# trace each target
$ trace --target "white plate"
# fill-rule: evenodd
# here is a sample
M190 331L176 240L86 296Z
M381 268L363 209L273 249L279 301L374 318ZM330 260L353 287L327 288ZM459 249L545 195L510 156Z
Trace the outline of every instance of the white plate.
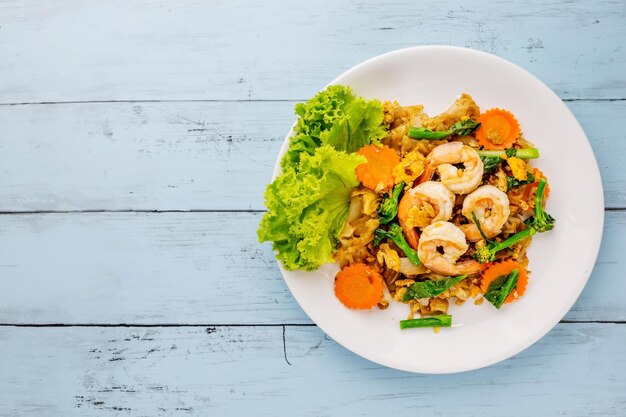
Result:
M486 302L477 307L470 299L464 306L450 306L454 327L442 329L438 335L431 329L412 329L401 331L398 322L408 315L408 306L393 302L387 310L353 311L345 308L334 296L333 281L338 265L326 265L315 272L286 271L279 265L287 285L302 308L321 329L344 347L365 358L383 365L407 371L426 373L451 373L481 368L509 358L536 342L558 323L578 298L593 268L600 245L604 216L603 190L599 170L590 145L581 127L567 107L552 90L525 70L501 58L471 49L445 46L425 46L399 50L376 57L353 67L331 83L349 85L358 94L368 98L396 100L402 105L423 104L430 116L443 112L462 92L470 93L483 111L493 107L506 108L515 114L527 139L536 144L542 157L534 162L549 178L551 193L546 209L558 220L553 231L535 236L529 252L531 274L526 293L519 301L505 306L499 311ZM279 162L293 132L288 133L274 169L274 177L279 173Z

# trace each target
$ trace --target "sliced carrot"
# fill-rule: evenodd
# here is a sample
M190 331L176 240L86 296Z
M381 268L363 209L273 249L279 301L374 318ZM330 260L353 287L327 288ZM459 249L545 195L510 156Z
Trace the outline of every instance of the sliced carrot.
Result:
M369 309L377 305L381 300L383 296L383 280L380 274L375 270L362 263L357 263L345 267L336 275L334 287L336 297L347 307L353 309Z
M537 168L533 168L533 175L535 180L532 184L527 184L524 188L523 194L522 196L524 200L528 202L532 191L537 189L538 186L541 179L547 177ZM544 191L543 204L545 207L545 204L550 192L549 184L546 184Z
M495 108L487 111L479 116L478 121L482 124L476 131L476 138L480 144L486 149L491 150L503 150L512 146L516 141L520 133L520 129L519 124L512 113L506 110Z
M519 270L518 280L515 288L508 296L505 301L506 304L514 301L525 293L528 280L528 276L524 267L519 263L510 259L504 261L493 263L483 271L480 283L480 287L482 294L486 293L491 283L500 276L508 275L515 269Z
M360 149L358 153L366 157L367 161L357 166L356 171L357 179L366 187L379 192L389 191L395 184L393 173L394 166L399 165L400 159L396 152L387 146L368 145Z

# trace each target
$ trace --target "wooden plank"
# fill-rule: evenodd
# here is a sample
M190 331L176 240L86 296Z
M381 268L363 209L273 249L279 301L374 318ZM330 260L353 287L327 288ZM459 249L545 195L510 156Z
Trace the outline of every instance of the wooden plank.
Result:
M2 211L39 210L107 210L146 209L172 210L207 209L261 209L265 182L269 182L278 149L293 120L293 103L152 103L146 104L110 103L106 104L0 107L0 122L3 126L0 136L0 207Z
M611 208L626 208L626 166L622 163L626 158L626 145L623 141L615 140L615 133L619 128L620 120L626 119L626 101L608 103L588 102L573 102L567 103L570 108L584 129L591 144L601 172L603 182L605 206Z
M351 353L328 338L316 327L287 327L283 336L283 327L153 328L4 328L0 329L0 400L4 416L58 415L69 416L230 415L279 416L370 416L410 414L479 416L537 416L542 415L593 416L622 416L626 405L623 388L626 383L626 364L623 360L623 347L626 342L626 326L617 324L560 324L537 344L512 359L488 368L463 374L434 376L410 374L378 366Z
M366 59L387 51L419 44L448 44L464 46L495 53L524 67L542 79L564 98L626 98L626 84L623 77L626 68L625 27L626 12L621 1L573 2L566 0L507 2L433 0L417 3L410 0L398 0L392 5L372 0L357 3L332 1L260 2L252 0L229 2L168 1L155 4L152 0L92 2L61 0L41 5L39 1L2 1L0 48L0 102L20 102L103 100L206 99L299 99L307 97L345 70Z
M278 270L269 244L258 245L255 233L261 213L76 213L37 215L2 215L0 219L0 266L3 285L0 294L0 323L159 323L242 324L311 323L293 299ZM620 245L626 232L626 212L607 212L604 242L596 267L584 294L567 316L567 320L626 320L626 307L618 295L626 292L626 281L622 278L626 263Z
M262 195L271 174L276 154L293 119L293 102L263 103L259 102L221 103L120 103L0 107L0 211L67 210L174 210L207 209L230 210L264 209ZM613 140L626 114L626 101L611 102L572 102L568 104L583 125L595 150L604 178L607 207L626 207L626 169L621 162L626 158L626 144Z

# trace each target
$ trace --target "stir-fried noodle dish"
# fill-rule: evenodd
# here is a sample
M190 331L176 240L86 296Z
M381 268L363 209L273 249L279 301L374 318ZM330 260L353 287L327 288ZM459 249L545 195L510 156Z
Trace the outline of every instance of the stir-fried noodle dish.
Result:
M297 122L287 150L281 161L282 173L266 188L265 201L267 209L258 231L259 241L271 241L277 256L287 270L317 270L323 263L337 262L341 269L335 277L334 292L339 301L351 309L387 308L391 302L407 303L407 319L400 321L400 328L425 327L451 327L453 317L447 313L451 302L460 305L472 298L475 305L487 301L492 308L500 309L524 297L530 277L527 249L535 235L551 230L556 222L544 209L550 192L546 176L533 164L540 152L523 133L521 124L510 111L502 108L481 109L468 93L460 95L445 112L430 118L421 105L400 106L398 102L369 100L356 96L347 86L335 85L327 88L307 102L296 105Z

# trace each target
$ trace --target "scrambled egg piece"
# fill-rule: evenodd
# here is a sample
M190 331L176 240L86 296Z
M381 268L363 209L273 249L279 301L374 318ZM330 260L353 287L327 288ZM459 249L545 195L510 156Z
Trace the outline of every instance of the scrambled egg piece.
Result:
M370 216L374 216L378 209L380 202L381 197L375 192L366 188L362 187L352 192L352 198L360 197L360 204L359 208L363 215Z
M425 164L425 158L418 149L414 149L404 156L398 165L393 170L393 175L397 184L403 181L408 185L410 185L423 173Z
M400 268L400 258L397 252L391 248L388 244L384 243L380 245L380 246L376 256L378 263L382 265L386 265L388 268L393 270L397 272Z
M494 186L500 190L501 191L506 193L508 190L507 177L506 173L501 169L503 168L498 168L498 169L495 174L495 176L492 176L489 180L489 184Z
M408 217L406 223L408 227L412 228L416 227L422 229L430 224L432 220L436 215L435 208L431 204L427 202L423 202L420 206L415 206L410 209Z
M528 174L526 167L526 163L522 159L515 157L507 157L507 162L511 170L513 175L517 180L522 181L527 180Z
M398 287L408 287L414 284L415 282L415 280L411 279L400 279L396 281L395 284Z

